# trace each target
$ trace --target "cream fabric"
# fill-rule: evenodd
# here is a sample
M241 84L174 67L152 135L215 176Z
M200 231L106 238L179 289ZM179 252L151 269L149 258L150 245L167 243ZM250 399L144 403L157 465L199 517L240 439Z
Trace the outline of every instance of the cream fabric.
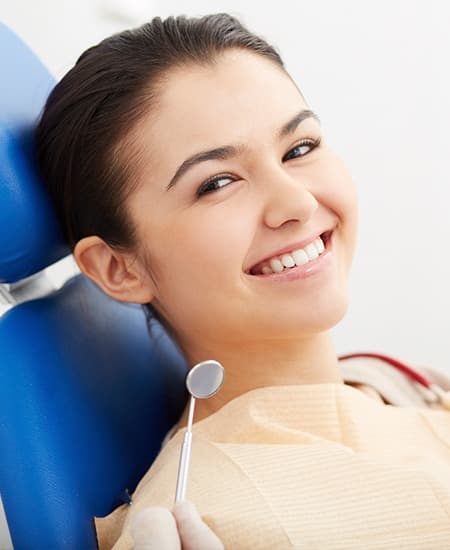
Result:
M321 384L265 387L242 394L208 417L194 424L187 499L195 503L203 519L220 538L227 549L313 549L330 550L375 549L442 550L450 548L450 412L440 407L429 392L390 365L375 359L351 359L340 362L345 384ZM157 505L173 508L179 455L185 428L169 439L133 494L133 504L121 506L104 518L95 518L100 549L126 550L133 546L130 530L131 519L142 507ZM414 366L445 389L450 389L450 377L435 369ZM388 405L351 386L351 382L364 383L378 391Z

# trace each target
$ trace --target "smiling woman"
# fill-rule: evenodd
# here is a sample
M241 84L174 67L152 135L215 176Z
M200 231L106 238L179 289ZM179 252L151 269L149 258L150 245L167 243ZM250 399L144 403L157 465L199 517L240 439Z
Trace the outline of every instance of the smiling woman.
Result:
M171 17L163 21L158 17L141 27L109 37L87 50L51 93L37 131L38 159L50 194L79 268L110 296L118 300L143 304L177 341L190 366L213 357L225 367L225 381L219 394L197 403L188 496L197 506L204 522L229 548L349 548L373 547L444 548L450 539L450 454L416 410L385 406L384 400L345 382L329 331L347 312L348 278L357 239L358 205L355 185L343 162L328 145L318 117L310 108L275 49L228 14L214 14L199 18ZM187 419L186 409L155 463L133 493L133 505L123 505L106 518L97 520L100 548L132 548L133 521L145 506L172 506L179 450ZM202 548L197 539L190 543L181 522L178 526L184 547ZM449 423L449 413L434 411L433 423ZM421 506L405 496L415 490Z

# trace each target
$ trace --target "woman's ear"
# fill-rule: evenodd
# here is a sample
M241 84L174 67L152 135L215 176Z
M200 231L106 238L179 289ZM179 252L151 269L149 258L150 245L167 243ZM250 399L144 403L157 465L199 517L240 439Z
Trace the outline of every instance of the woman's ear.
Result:
M115 251L98 236L88 236L77 242L73 254L76 262L81 271L98 285L103 291L116 300L134 303L146 303L152 301L154 295L152 279L139 263L136 257L130 254Z

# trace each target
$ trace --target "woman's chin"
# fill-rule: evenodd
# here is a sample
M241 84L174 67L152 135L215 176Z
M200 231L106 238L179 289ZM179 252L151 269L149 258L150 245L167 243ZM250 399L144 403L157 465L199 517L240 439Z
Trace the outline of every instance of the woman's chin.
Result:
M344 317L348 309L349 297L347 292L339 292L331 295L323 296L307 304L292 303L284 309L283 314L281 311L270 319L266 317L265 321L270 327L271 333L276 332L281 336L291 334L313 334L334 328Z

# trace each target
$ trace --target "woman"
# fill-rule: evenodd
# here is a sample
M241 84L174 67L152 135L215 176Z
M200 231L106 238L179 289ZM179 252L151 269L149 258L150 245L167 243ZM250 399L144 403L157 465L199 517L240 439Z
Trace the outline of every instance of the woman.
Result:
M62 226L80 269L114 299L144 304L176 340L190 365L213 357L225 367L225 384L214 397L197 402L187 499L196 504L209 536L215 533L227 548L449 548L450 540L450 414L444 410L392 407L380 392L345 382L329 331L344 317L348 302L347 282L357 237L358 206L355 186L347 169L325 141L318 116L310 108L275 49L228 14L215 14L199 18L156 18L140 28L115 35L88 49L50 95L37 131L38 160ZM146 507L172 508L180 447L187 420L186 410L152 466L135 490L132 506L124 505L97 523L100 548L130 549Z

